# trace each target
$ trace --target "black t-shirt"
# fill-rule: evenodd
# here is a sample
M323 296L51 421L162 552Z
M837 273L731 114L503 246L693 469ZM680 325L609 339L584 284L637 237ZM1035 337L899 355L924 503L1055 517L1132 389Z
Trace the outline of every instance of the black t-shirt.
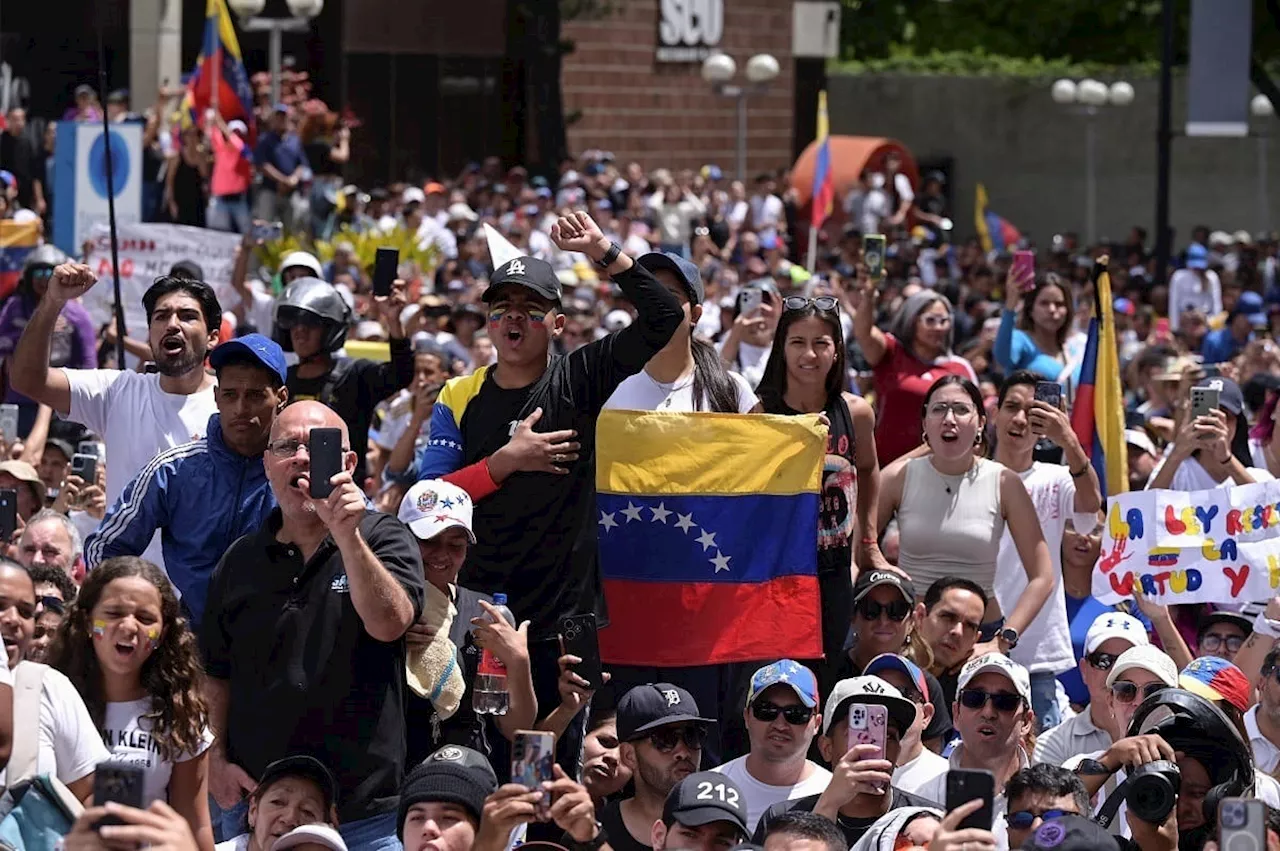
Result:
M208 675L228 682L227 743L228 758L257 779L269 762L295 754L313 755L334 772L342 792L338 817L345 823L396 810L405 757L405 641L381 642L367 632L353 603L343 558L330 537L305 564L297 546L276 540L282 517L278 507L258 531L241 537L226 551L211 578L200 643ZM396 518L372 511L359 523L362 537L377 558L407 592L417 619L424 602L423 568L415 538Z
M609 846L616 851L653 851L652 846L638 842L626 828L620 809L621 801L614 801L606 805L598 817L602 830L607 838Z
M780 802L770 807L761 818L752 839L753 844L763 845L771 823L784 813L793 811L812 812L821 795L812 795L807 797ZM856 818L840 815L837 819L837 823L845 837L850 849L854 846L874 823L884 814L879 816L864 818ZM891 787L891 798L889 810L905 807L930 807L946 810L940 804L901 790L896 787Z

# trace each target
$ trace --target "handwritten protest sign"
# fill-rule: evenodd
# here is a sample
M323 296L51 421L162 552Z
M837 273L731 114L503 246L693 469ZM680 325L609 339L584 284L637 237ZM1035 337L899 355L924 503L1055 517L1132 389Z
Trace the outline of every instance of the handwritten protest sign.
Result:
M1262 601L1276 595L1280 586L1280 481L1191 492L1156 490L1112 496L1102 540L1102 553L1093 577L1093 594L1103 602L1112 603L1132 596L1135 585L1154 602L1165 604L1204 602L1225 603Z

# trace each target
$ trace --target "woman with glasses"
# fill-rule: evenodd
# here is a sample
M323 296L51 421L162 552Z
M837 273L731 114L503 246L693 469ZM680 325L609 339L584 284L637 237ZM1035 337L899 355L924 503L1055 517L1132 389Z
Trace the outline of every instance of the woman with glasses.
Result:
M1138 645L1125 650L1113 663L1106 677L1108 711L1114 720L1112 736L1117 740L1127 735L1130 722L1138 706L1148 697L1165 688L1178 687L1178 669L1174 661L1165 652L1151 645Z
M202 690L203 671L194 637L181 614L174 588L159 568L140 558L126 556L107 560L89 573L50 653L50 665L64 673L80 693L114 760L143 769L143 807L164 800L186 819L201 851L212 851L213 837L209 808L207 752L213 740Z
M955 375L977 382L973 368L967 361L953 354L953 315L951 305L944 296L930 289L917 293L904 300L888 334L875 326L876 296L875 282L860 267L854 330L855 339L873 370L878 419L875 435L877 452L881 464L886 465L919 445L915 439L918 412L930 386L943 375Z
M853 575L858 570L890 569L877 544L875 512L879 488L880 471L874 440L874 414L867 402L847 392L845 341L836 298L828 295L811 299L793 295L783 300L775 342L757 390L765 413L789 415L820 413L830 422L825 456L818 540L818 564L822 609L824 655L828 662L821 673L824 686L830 686L828 667L841 658L853 603Z
M999 463L983 458L979 452L986 416L975 383L953 374L937 379L926 395L922 411L923 438L930 454L897 464L885 473L880 496L879 521L883 526L896 512L900 533L899 568L924 587L946 576L965 576L981 586L989 598L985 620L989 627L1003 618L1003 627L995 639L974 648L974 655L995 651L1008 654L1053 591L1052 563L1036 511L1027 490L1018 475ZM997 556L1006 524L1027 577L1027 587L1010 612L1002 613L993 592Z
M1072 389L1078 385L1080 362L1072 362L1066 350L1066 340L1072 324L1073 297L1068 283L1052 272L1037 283L1033 272L1011 267L1005 282L1006 302L993 348L994 358L1006 374L1019 370L1029 370L1045 380L1058 382Z

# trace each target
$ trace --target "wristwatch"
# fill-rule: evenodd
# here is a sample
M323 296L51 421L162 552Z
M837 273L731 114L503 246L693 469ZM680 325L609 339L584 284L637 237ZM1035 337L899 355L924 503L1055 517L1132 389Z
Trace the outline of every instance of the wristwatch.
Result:
M600 260L594 262L600 269L606 269L614 263L622 252L621 247L616 243L611 243L610 247Z
M592 839L585 842L579 842L569 837L571 851L599 851L608 841L607 836L601 823L597 820L596 825L596 835Z
M1007 645L1009 649L1014 649L1018 644L1020 636L1019 631L1011 627L1007 627L998 634L1000 639Z
M1084 758L1077 766L1074 771L1077 775L1098 776L1108 776L1114 773L1108 768L1104 764L1097 760L1090 758Z

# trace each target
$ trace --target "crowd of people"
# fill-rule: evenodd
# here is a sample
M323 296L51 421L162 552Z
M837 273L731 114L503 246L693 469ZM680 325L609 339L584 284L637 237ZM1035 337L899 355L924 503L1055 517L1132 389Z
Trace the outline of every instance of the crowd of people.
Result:
M139 368L110 369L115 328L95 328L78 299L103 280L51 244L32 251L0 316L0 381L18 416L0 462L0 510L11 491L17 522L0 567L0 749L9 785L47 775L87 806L64 838L65 848L495 850L547 841L572 851L761 848L888 849L1213 848L1223 799L1260 799L1272 848L1280 840L1280 597L1246 606L1164 606L1143 596L1111 606L1092 596L1106 496L1071 423L1099 263L1109 270L1125 397L1128 487L1195 491L1271 480L1280 473L1277 238L1196 229L1163 282L1139 228L1123 242L1085 247L1067 232L1035 246L1035 269L953 237L942 174L913 185L894 156L865 173L820 237L812 270L799 263L800 206L784 172L730 181L719 168L650 171L594 150L541 175L488 158L455 176L362 189L341 181L348 134L329 121L319 141L297 133L312 117L297 100L263 107L257 149L246 157L246 128L215 118L179 134L191 190L159 193L172 219L243 234L231 282L207 282L199 265L183 260L145 292L146 330L123 342ZM565 617L588 615L603 634L609 621L597 539L609 526L596 507L597 417L603 409L820 417L827 434L815 541L821 609L810 613L823 655L667 666L612 664L565 652ZM262 224L307 238L406 229L439 259L433 269L405 262L385 295L348 246L328 261L298 250L261 269ZM0 148L8 214L46 215L49 190ZM94 799L102 765L141 768L141 808ZM525 743L552 734L556 761L534 770ZM348 341L385 343L385 361L349 357ZM885 235L883 270L865 262L867 236ZM1193 387L1217 390L1217 410L1192 412ZM10 113L6 137L23 137L23 115ZM221 304L210 283L228 283L235 303ZM211 173L192 160L208 144Z

